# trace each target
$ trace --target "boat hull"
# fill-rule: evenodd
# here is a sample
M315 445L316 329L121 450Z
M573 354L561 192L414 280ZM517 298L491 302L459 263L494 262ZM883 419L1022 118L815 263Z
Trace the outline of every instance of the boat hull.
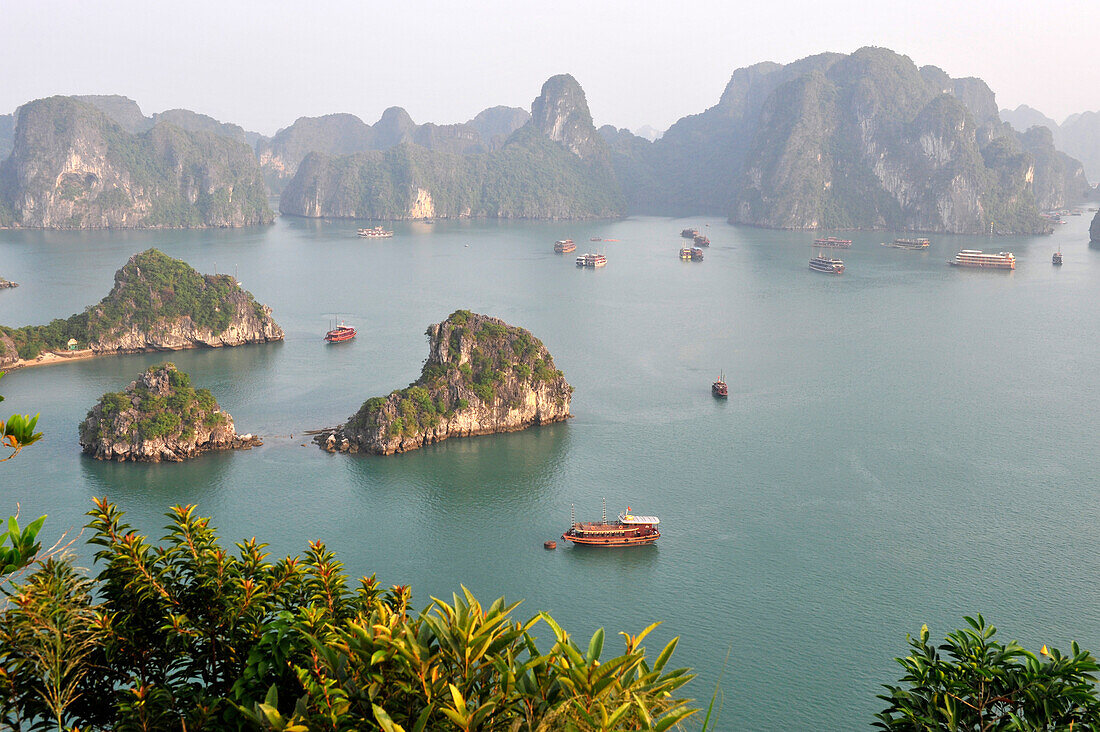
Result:
M660 532L655 530L651 533L643 536L595 536L571 535L567 532L563 534L561 538L577 545L611 547L619 547L645 545L655 543L660 536Z

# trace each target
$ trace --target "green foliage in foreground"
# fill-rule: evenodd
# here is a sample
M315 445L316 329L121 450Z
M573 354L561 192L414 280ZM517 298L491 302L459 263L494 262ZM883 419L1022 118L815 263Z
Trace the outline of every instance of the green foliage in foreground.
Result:
M900 686L886 685L888 693L878 697L891 705L877 716L876 729L904 731L929 730L977 730L984 731L1033 730L1100 730L1100 705L1096 685L1098 665L1094 657L1074 643L1069 656L1043 648L1038 657L1014 641L1004 644L995 639L996 629L980 616L964 617L969 627L949 633L944 644L937 647L929 642L929 629L924 625L918 638L908 637L911 655L896 660L905 670Z
M0 419L0 446L12 450L10 454L0 458L0 462L10 459L20 452L23 448L40 440L43 434L35 432L39 416L20 415L11 415L7 420ZM0 394L0 403L5 399ZM6 372L0 371L0 378ZM0 562L0 568L4 564Z
M0 725L17 729L290 730L503 730L669 730L694 711L675 693L692 677L685 669L666 669L677 641L673 640L652 660L641 644L654 625L635 636L624 633L623 653L606 659L602 629L581 647L545 613L518 622L511 617L517 606L501 599L484 608L466 589L449 602L436 598L420 613L412 611L409 587L380 588L372 576L351 585L333 554L320 542L311 542L305 556L270 561L264 545L251 538L231 552L221 546L207 519L196 516L192 506L173 508L167 535L157 547L126 524L115 505L97 499L88 529L100 572L87 579L65 559L49 558L14 589L0 620ZM534 635L539 626L552 633L552 647L540 650Z

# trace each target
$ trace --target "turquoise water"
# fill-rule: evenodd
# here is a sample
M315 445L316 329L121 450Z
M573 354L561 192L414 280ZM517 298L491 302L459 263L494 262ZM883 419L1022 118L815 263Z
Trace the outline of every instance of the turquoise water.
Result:
M41 411L46 440L0 468L0 512L49 513L47 533L80 526L92 496L106 495L126 508L131 523L159 537L168 505L190 501L213 518L226 542L256 535L280 553L301 552L310 538L325 538L353 575L376 572L383 584L411 583L418 606L466 585L482 598L525 598L520 614L546 610L580 637L599 627L635 632L661 619L651 650L679 634L677 660L698 670L691 694L707 700L724 668L720 730L869 728L880 684L897 678L893 657L905 653L905 636L927 622L939 637L977 611L1024 644L1100 648L1096 415L1100 413L1100 251L1089 249L1085 215L1043 238L934 237L930 253L880 248L893 234L856 234L841 278L809 272L809 235L732 227L718 220L632 219L594 224L462 222L398 225L393 240L359 241L353 223L281 219L274 227L241 231L116 233L0 232L0 274L23 285L0 293L0 324L21 325L67 316L102 298L129 254L154 246L205 271L233 272L273 313L288 335L282 344L100 359L11 372L0 383L5 412ZM467 307L530 329L543 340L576 390L570 422L515 434L456 440L398 457L333 456L304 443L303 430L339 424L368 398L412 382L427 354L425 327ZM80 456L76 425L102 392L123 388L142 368L169 357L234 415L239 431L265 435L263 448L170 465L103 464ZM567 527L571 503L581 518L598 517L604 496L610 513L627 507L661 516L664 536L656 546L612 551L541 547ZM1013 273L958 270L943 263L956 249L1014 250L1020 268ZM550 250L555 239L568 237L609 257L607 268L586 272ZM713 243L702 264L678 260L681 228L704 225ZM320 342L334 312L360 329L359 339L333 347ZM708 386L724 370L731 389L727 403L713 400ZM1058 244L1066 257L1062 269L1049 264ZM591 235L620 241L589 244Z

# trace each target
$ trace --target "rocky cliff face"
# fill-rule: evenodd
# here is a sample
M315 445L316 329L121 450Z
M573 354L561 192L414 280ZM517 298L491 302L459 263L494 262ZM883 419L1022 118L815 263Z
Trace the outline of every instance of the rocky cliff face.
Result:
M1100 243L1100 211L1098 211L1090 225L1090 230L1089 228L1091 242Z
M10 153L12 148L14 135L14 115L6 114L8 115L0 115L0 161L6 159Z
M263 443L251 434L237 435L232 416L221 409L208 390L193 388L187 375L177 370L174 364L166 363L143 372L122 392L108 393L89 411L79 430L79 441L84 452L100 460L157 462L186 460L211 451L252 447Z
M428 209L437 217L553 218L600 218L621 214L623 200L605 143L593 126L584 96L571 76L551 78L532 107L539 112L494 152L470 153L474 148L472 125L419 126L411 136L388 150L363 152L347 156L308 155L280 198L280 210L285 214L315 217L398 219L415 218ZM395 112L388 123L389 139L408 127ZM417 143L428 141L433 149Z
M19 111L12 154L0 167L0 200L13 225L28 228L154 228L233 227L269 223L273 220L257 162L248 146L214 134L187 131L164 122L139 135L128 132L91 105L70 97L54 97L24 104Z
M47 352L66 352L68 339L73 339L77 348L92 355L230 346L283 340L284 333L271 317L271 308L259 303L229 275L202 275L182 261L173 259L154 249L133 256L116 274L114 288L101 302L66 320L57 320L47 326L30 326L14 329L0 327L0 366L28 365Z
M825 72L815 72L776 88L765 104L754 146L746 159L740 189L735 195L731 221L781 228L891 228L958 233L980 233L993 225L998 233L1040 233L1050 229L1037 215L1039 198L1054 199L1064 193L1066 176L1053 152L1037 166L1033 156L1008 154L1015 150L998 150L996 155L983 154L987 147L1011 141L1014 133L1000 126L993 93L978 79L952 79L931 66L920 70L907 58L883 49L862 49L831 64ZM1035 191L1036 167L1041 167L1042 191Z
M327 450L390 454L407 451L450 438L514 431L568 419L572 389L555 367L552 356L538 339L522 328L510 326L498 319L459 310L443 322L428 327L429 355L419 380L405 389L366 401L341 429L320 434L315 440Z
M1080 187L1075 161L1061 158L1040 139L1033 150L999 119L994 92L979 78L954 79L934 66L916 67L910 59L882 48L864 48L850 55L825 53L785 65L764 63L735 71L718 104L702 113L683 118L654 143L620 133L611 138L612 159L632 212L727 214L732 222L779 228L892 228L961 233L987 232L991 223L998 233L1040 233L1050 229L1038 215L1040 203L1072 198Z
M605 149L594 125L583 90L571 75L563 74L552 77L545 82L538 97L532 103L530 124L544 137L560 144L581 159L589 159L604 153Z

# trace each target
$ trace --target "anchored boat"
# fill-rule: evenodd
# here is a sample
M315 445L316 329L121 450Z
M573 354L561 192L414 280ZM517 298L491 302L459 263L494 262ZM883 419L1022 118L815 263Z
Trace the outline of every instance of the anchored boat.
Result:
M562 539L579 545L602 546L634 546L654 543L660 536L658 526L660 522L657 516L641 516L632 514L629 506L625 512L618 514L618 521L607 522L605 500L603 516L600 522L577 522L571 506L571 528L562 535Z
M394 233L392 230L387 230L380 226L369 228L360 228L357 233L359 237L368 238L388 238L393 237Z
M850 248L852 244L852 240L841 239L834 237L829 237L825 238L819 238L814 241L814 247L835 248Z
M605 255L590 253L586 253L576 258L576 266L584 268L597 268L605 266L607 262Z
M570 239L555 241L554 249L555 253L568 253L576 250L576 244Z
M819 254L809 260L809 268L813 271L838 275L844 272L845 267L843 261L839 259L827 258L823 254Z
M955 259L948 260L948 264L955 266L994 269L1015 270L1015 258L1013 253L1007 252L1000 252L996 254L986 254L979 250L962 250L956 254Z
M724 379L724 371L719 379L712 383L712 395L718 398L728 398L728 387Z

